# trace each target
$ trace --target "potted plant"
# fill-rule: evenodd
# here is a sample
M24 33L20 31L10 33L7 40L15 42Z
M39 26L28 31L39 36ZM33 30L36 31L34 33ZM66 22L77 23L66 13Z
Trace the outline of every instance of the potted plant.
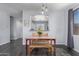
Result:
M39 38L42 34L42 29L40 28L38 28L37 32L39 36Z

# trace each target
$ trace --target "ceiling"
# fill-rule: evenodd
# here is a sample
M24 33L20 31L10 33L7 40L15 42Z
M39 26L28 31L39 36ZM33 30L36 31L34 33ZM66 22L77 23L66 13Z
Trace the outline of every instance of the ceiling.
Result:
M0 8L2 8L2 10L5 10L12 15L19 14L24 10L38 11L42 11L41 10L42 3L2 3L1 5L0 3ZM52 12L62 10L70 6L75 5L72 3L47 3L44 5L47 5L48 9L48 11L54 11Z

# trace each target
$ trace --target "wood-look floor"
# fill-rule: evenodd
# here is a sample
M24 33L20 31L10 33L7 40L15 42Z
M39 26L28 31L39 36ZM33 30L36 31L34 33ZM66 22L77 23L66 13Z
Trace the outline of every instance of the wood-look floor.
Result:
M0 47L0 56L26 56L26 52L25 48L27 47L23 46L22 45L22 39L20 38L21 39L14 40L9 43L5 44L1 46ZM60 46L56 46L56 56L79 56L79 53L72 51L68 51L66 46L62 45L58 45ZM49 56L47 51L48 50L43 48L37 49L38 48L34 49L33 50L31 55L34 56ZM50 55L53 56L53 55L54 54ZM28 55L27 54L27 56L28 56Z

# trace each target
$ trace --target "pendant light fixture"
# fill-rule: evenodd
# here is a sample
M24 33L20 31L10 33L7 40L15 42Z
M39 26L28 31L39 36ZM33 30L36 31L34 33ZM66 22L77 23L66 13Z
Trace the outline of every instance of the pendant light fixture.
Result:
M46 4L42 4L41 10L42 8L41 14L43 15L47 15L48 8L47 8Z

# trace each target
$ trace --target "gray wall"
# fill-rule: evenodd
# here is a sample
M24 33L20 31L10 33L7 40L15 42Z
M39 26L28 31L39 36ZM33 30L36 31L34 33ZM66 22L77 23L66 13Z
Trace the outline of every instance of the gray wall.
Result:
M57 38L56 39L56 44L65 44L66 36L67 38L66 32L67 34L66 27L66 20L64 18L64 14L65 16L64 10L60 10L58 11L49 13L49 20L48 18L49 22L49 31L48 32L49 36ZM30 22L28 27L28 23L25 27L23 23L23 44L25 44L25 38L29 36L31 36L32 32L30 32L30 26L31 28L30 24ZM30 16L38 14L39 11L25 11L27 10L23 11L23 21L26 20L27 22L30 21Z
M10 14L4 11L0 11L0 45L5 44L10 42ZM14 17L14 21L12 22L14 22L13 27L13 31L12 29L13 33L13 39L15 40L19 38L22 38L22 17Z
M10 19L9 15L5 12L4 11L0 11L0 45L10 42Z
M19 38L22 38L22 28L23 30L22 25L22 20L21 22L22 18L20 17L16 18L14 18L14 23L13 30L13 34L14 38L13 39L15 40ZM21 20L20 21L20 19L21 19Z

